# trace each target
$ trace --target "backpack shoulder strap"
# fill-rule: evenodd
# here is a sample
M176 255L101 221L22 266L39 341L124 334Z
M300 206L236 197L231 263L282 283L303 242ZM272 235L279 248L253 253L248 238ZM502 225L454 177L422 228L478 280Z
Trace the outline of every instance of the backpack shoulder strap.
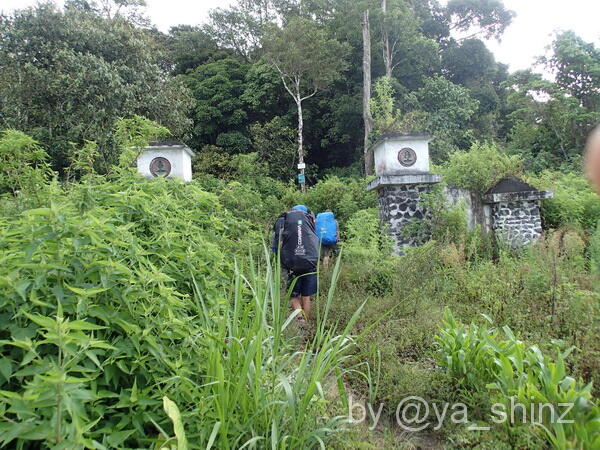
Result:
M285 221L287 213L286 211L278 216L273 226L273 230L278 232L278 228L282 228L285 222Z

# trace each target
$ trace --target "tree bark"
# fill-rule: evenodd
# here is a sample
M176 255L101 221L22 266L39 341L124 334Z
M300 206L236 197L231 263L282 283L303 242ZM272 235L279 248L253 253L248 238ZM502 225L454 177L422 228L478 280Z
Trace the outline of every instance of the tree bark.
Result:
M385 76L391 78L393 69L393 56L390 47L389 37L387 29L386 17L387 9L387 0L382 0L382 13L383 18L382 25L383 55L383 59L385 67Z
M296 100L298 116L298 159L300 165L304 163L303 137L303 123L302 102L299 91L297 91L297 95L298 95ZM305 192L306 188L304 180L301 184L301 191ZM300 169L300 174L305 175L305 168Z
M372 129L372 123L373 121L370 109L371 91L371 48L370 37L369 14L368 9L364 14L362 26L363 36L363 110L364 132L364 145L363 152L365 175L368 176L373 174L373 156L370 150L370 136Z

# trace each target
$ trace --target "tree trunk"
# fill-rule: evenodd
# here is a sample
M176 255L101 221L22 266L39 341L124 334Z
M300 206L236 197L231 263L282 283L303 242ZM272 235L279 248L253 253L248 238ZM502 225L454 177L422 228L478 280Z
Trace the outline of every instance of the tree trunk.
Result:
M363 109L364 131L364 145L363 152L365 175L368 176L373 174L373 156L370 150L370 134L372 130L372 118L370 109L371 91L371 50L370 37L369 14L368 10L365 11L362 26L363 30Z
M302 105L302 101L299 91L297 91L297 98L296 100L298 116L298 158L299 164L304 164L303 136L303 124ZM304 180L301 184L301 191L305 192L306 188ZM305 175L305 169L301 167L300 174Z
M387 9L387 0L382 0L382 6L383 20L382 25L383 55L383 59L385 67L385 76L391 78L392 74L393 67L392 56L390 48L389 37L387 29L386 17Z

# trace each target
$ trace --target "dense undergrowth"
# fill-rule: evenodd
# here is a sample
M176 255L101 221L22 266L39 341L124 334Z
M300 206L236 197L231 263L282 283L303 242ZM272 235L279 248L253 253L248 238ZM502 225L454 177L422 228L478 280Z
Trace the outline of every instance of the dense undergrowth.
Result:
M487 433L467 431L464 425L448 423L427 433L405 434L394 421L395 405L412 394L434 402L464 402L473 423L488 424L491 401L540 391L541 372L532 369L515 378L499 378L497 361L515 354L483 353L459 366L439 360L445 344L470 332L459 323L475 323L472 334L487 346L508 347L499 335L480 324L514 330L519 340L508 335L509 344L532 361L528 367L556 367L563 378L548 383L551 392L574 391L592 406L600 391L600 318L598 200L580 176L543 173L528 180L558 193L541 208L549 230L535 246L518 251L507 249L475 230L468 231L460 207L432 204L434 216L428 225L435 239L398 257L391 254L391 243L379 224L374 193L364 193L365 179L328 177L301 194L296 187L270 178L252 154L234 158L222 177L201 172L191 184L161 179L149 181L123 168L101 178L80 163L81 181L61 184L38 179L0 198L0 305L3 327L0 331L0 443L19 448L302 448L329 446L334 448L413 447L538 448L542 446L593 448L597 439L593 407L583 410L576 428L545 433L539 428L494 426ZM343 256L335 267L321 270L315 330L307 335L296 330L282 292L278 265L263 247L275 216L295 203L305 203L315 212L332 209L341 223ZM344 421L348 396L384 406L378 428L349 427ZM477 169L493 150L484 146L444 167L448 174ZM507 160L491 173L477 178L481 187L516 167ZM588 412L592 427L585 430ZM456 321L444 317L449 309Z
M475 392L488 391L490 405L495 402L489 411L496 413L495 423L504 423L509 428L528 425L531 433L547 440L555 449L574 448L594 449L600 447L600 407L593 403L592 383L584 384L567 373L565 360L574 347L558 352L554 360L543 354L536 345L528 346L516 337L509 327L503 327L504 340L497 330L472 323L468 328L456 321L450 312L446 312L442 330L436 338L440 347L439 364L447 369L449 376L458 382L462 394Z
M108 179L92 177L67 187L49 186L44 195L29 199L35 208L27 208L26 199L5 202L0 235L0 307L4 326L0 332L0 443L21 448L107 448L188 448L231 448L250 447L302 448L323 445L340 422L327 394L327 383L335 385L342 373L341 364L351 343L347 331L335 336L323 321L309 344L303 344L284 331L289 324L287 304L280 291L279 272L265 257L255 226L229 213L213 194L205 192L198 184L159 179L150 182L126 170ZM252 251L259 256L254 262L249 258Z
M565 366L575 383L592 383L589 387L590 399L598 396L600 385L600 294L597 275L590 274L585 239L580 233L566 229L549 233L535 246L518 252L494 246L475 233L468 233L461 242L431 241L421 247L412 249L403 257L389 256L388 244L378 235L376 212L365 211L350 224L349 239L345 242L343 267L338 283L339 295L335 304L337 319L343 324L366 298L366 302L355 332L362 334L353 362L359 367L349 378L356 395L374 405L384 404L382 416L393 433L386 438L386 445L407 446L430 445L418 435L406 436L396 423L396 406L407 396L419 396L431 402L463 402L469 406L469 419L475 423L490 423L491 394L485 388L490 379L479 380L479 390L466 387L438 362L439 344L433 339L444 325L444 313L447 308L462 322L481 322L483 313L497 327L507 326L518 331L520 339L549 355L570 350ZM539 448L544 440L541 431L522 428L493 427L488 433L467 431L465 426L446 423L436 433L440 445L453 447L502 448ZM598 430L594 428L589 441L597 439ZM581 443L578 448L595 448ZM470 366L468 373L477 374Z

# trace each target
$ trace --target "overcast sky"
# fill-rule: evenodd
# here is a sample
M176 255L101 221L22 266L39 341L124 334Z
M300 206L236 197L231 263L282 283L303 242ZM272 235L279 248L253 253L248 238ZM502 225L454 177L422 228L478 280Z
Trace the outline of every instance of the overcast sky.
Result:
M536 57L544 54L546 46L551 42L553 33L558 30L573 30L587 41L600 46L600 0L504 0L506 7L518 13L512 24L506 31L501 42L492 41L487 43L499 62L508 63L511 71L531 67ZM147 11L153 22L162 30L166 31L170 26L178 24L199 24L205 21L208 12L211 8L228 6L232 0L147 0L148 7ZM34 5L37 0L0 0L0 10L6 12L16 8Z

